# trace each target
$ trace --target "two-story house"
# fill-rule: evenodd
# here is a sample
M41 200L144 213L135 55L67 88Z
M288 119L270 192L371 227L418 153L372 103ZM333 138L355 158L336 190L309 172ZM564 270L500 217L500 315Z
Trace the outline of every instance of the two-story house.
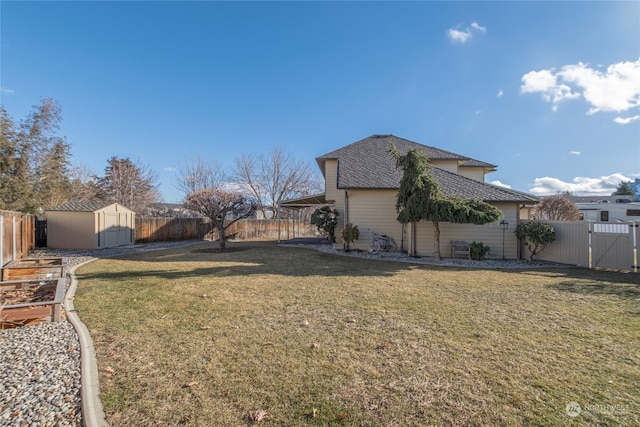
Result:
M360 238L355 247L367 250L371 237L371 231L392 236L405 250L414 249L416 254L422 256L432 256L434 251L432 222L425 221L404 226L398 222L395 206L402 171L396 169L395 161L389 151L391 143L395 144L399 152L404 153L411 149L422 149L427 156L443 192L447 196L456 195L466 198L483 200L499 208L504 213L504 221L509 224L505 231L499 224L481 225L440 223L442 254L448 254L451 240L460 240L481 242L491 247L489 257L502 258L503 230L504 234L504 257L509 258L518 258L518 244L513 232L520 219L527 219L530 207L539 201L536 197L520 192L485 183L485 175L496 170L495 165L437 148L424 145L391 135L374 135L315 158L325 179L325 194L283 202L282 207L318 204L329 204L339 211L339 224L336 235L340 236L341 230L348 222L357 225L360 231Z

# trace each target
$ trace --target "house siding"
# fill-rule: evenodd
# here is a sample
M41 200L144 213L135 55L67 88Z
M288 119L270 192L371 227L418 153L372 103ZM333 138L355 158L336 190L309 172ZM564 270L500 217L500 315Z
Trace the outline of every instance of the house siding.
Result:
M491 248L486 258L502 258L502 243L503 233L498 223L484 225L464 224L454 224L440 221L440 248L442 257L449 257L451 249L451 240L463 240L470 243L475 241ZM503 213L505 221L510 224L504 235L505 244L504 255L506 259L515 259L519 258L518 247L518 242L515 236L514 231L518 223L519 210L517 204L494 203ZM429 221L422 221L416 224L416 255L421 256L435 256L433 223Z
M337 160L327 160L325 163L325 199L328 201L333 201L338 198L337 179Z
M466 177L472 179L482 182L484 182L485 178L484 170L481 168L463 167L459 169L458 174Z
M439 168L447 171L450 172L458 174L459 173L458 166L458 160L449 160L433 159L429 159L429 163Z
M338 240L347 221L349 221L348 216L348 212L346 212L346 207L345 190L339 189L337 187L337 168L338 164L337 160L328 160L325 164L325 199L330 202L332 202L333 207L338 213L338 222L335 233L337 240Z
M402 224L396 220L397 215L395 208L397 190L349 190L348 195L349 205L348 220L354 225L358 226L360 234L360 238L356 243L356 247L365 250L369 248L372 237L372 231L378 234L385 234L391 236L400 247L401 242Z

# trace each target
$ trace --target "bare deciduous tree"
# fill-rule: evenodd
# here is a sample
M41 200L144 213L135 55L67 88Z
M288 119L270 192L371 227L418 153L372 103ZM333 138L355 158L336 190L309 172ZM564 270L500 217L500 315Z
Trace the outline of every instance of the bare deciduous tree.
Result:
M98 178L94 172L85 164L77 164L71 168L69 175L69 179L71 183L71 187L69 195L69 200L90 200L96 197L98 191L96 182Z
M216 161L206 160L201 156L194 160L185 162L182 167L178 179L177 187L186 193L183 207L210 219L213 227L218 233L220 249L224 250L226 246L226 231L232 224L241 219L249 217L255 212L256 206L249 196L238 191L225 188L230 185L225 181L226 173Z
M554 221L575 221L581 219L581 213L574 202L573 202L564 195L555 195L542 198L540 202L533 209L532 215L535 219Z
M259 207L266 216L266 209L271 208L273 212L277 212L279 204L284 200L301 196L309 193L317 189L319 180L314 172L314 168L310 167L307 163L294 157L292 153L286 151L281 147L275 146L266 154L255 155L251 154L244 154L235 160L235 167L233 171L233 179L239 185L245 188L255 199Z
M203 156L199 156L193 160L185 160L179 171L177 186L178 189L184 192L185 196L204 189L213 188L221 188L225 182L227 174L216 160L206 160Z
M213 188L206 188L190 193L185 199L184 204L185 208L198 213L210 219L214 228L217 230L220 249L224 250L226 246L226 231L232 224L241 219L247 218L254 213L255 207L246 196L238 192L224 190Z

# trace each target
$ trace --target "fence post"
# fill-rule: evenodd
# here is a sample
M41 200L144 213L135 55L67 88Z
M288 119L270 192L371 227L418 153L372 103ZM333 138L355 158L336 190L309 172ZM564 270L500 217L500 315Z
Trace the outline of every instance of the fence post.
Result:
M278 244L281 243L281 229L280 231L281 225L281 220L280 209L280 205L277 205L277 213L278 225L277 242Z
M593 252L591 246L591 237L593 234L593 221L589 221L589 268L593 268Z
M13 260L17 259L16 244L16 240L17 235L16 230L16 220L15 216L13 217L12 218L12 258Z
M633 266L633 270L636 274L638 271L638 266L637 245L637 233L638 225L637 221L633 221L632 225L633 229L633 261L634 259Z
M3 257L4 253L4 216L0 214L0 267L4 267L4 261Z

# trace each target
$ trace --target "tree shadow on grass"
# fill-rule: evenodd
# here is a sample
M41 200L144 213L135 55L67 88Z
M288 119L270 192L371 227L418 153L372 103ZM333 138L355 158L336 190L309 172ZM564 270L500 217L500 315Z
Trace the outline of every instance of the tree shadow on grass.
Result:
M246 277L256 275L277 275L295 277L308 277L312 276L333 277L351 276L358 277L391 277L400 271L414 268L412 264L402 263L384 262L339 256L302 248L279 247L275 242L251 242L231 246L225 252L204 244L185 248L153 251L114 256L101 262L124 261L133 263L131 271L111 271L89 272L93 267L82 268L76 274L79 279L127 280L133 277L156 277L168 280L193 277ZM165 268L138 268L137 262L164 264ZM194 268L194 263L203 263L202 267L198 266Z
M569 281L565 281L549 286L549 288L564 292L586 295L603 295L616 296L625 299L639 301L638 304L640 306L640 285L632 283L601 282Z

